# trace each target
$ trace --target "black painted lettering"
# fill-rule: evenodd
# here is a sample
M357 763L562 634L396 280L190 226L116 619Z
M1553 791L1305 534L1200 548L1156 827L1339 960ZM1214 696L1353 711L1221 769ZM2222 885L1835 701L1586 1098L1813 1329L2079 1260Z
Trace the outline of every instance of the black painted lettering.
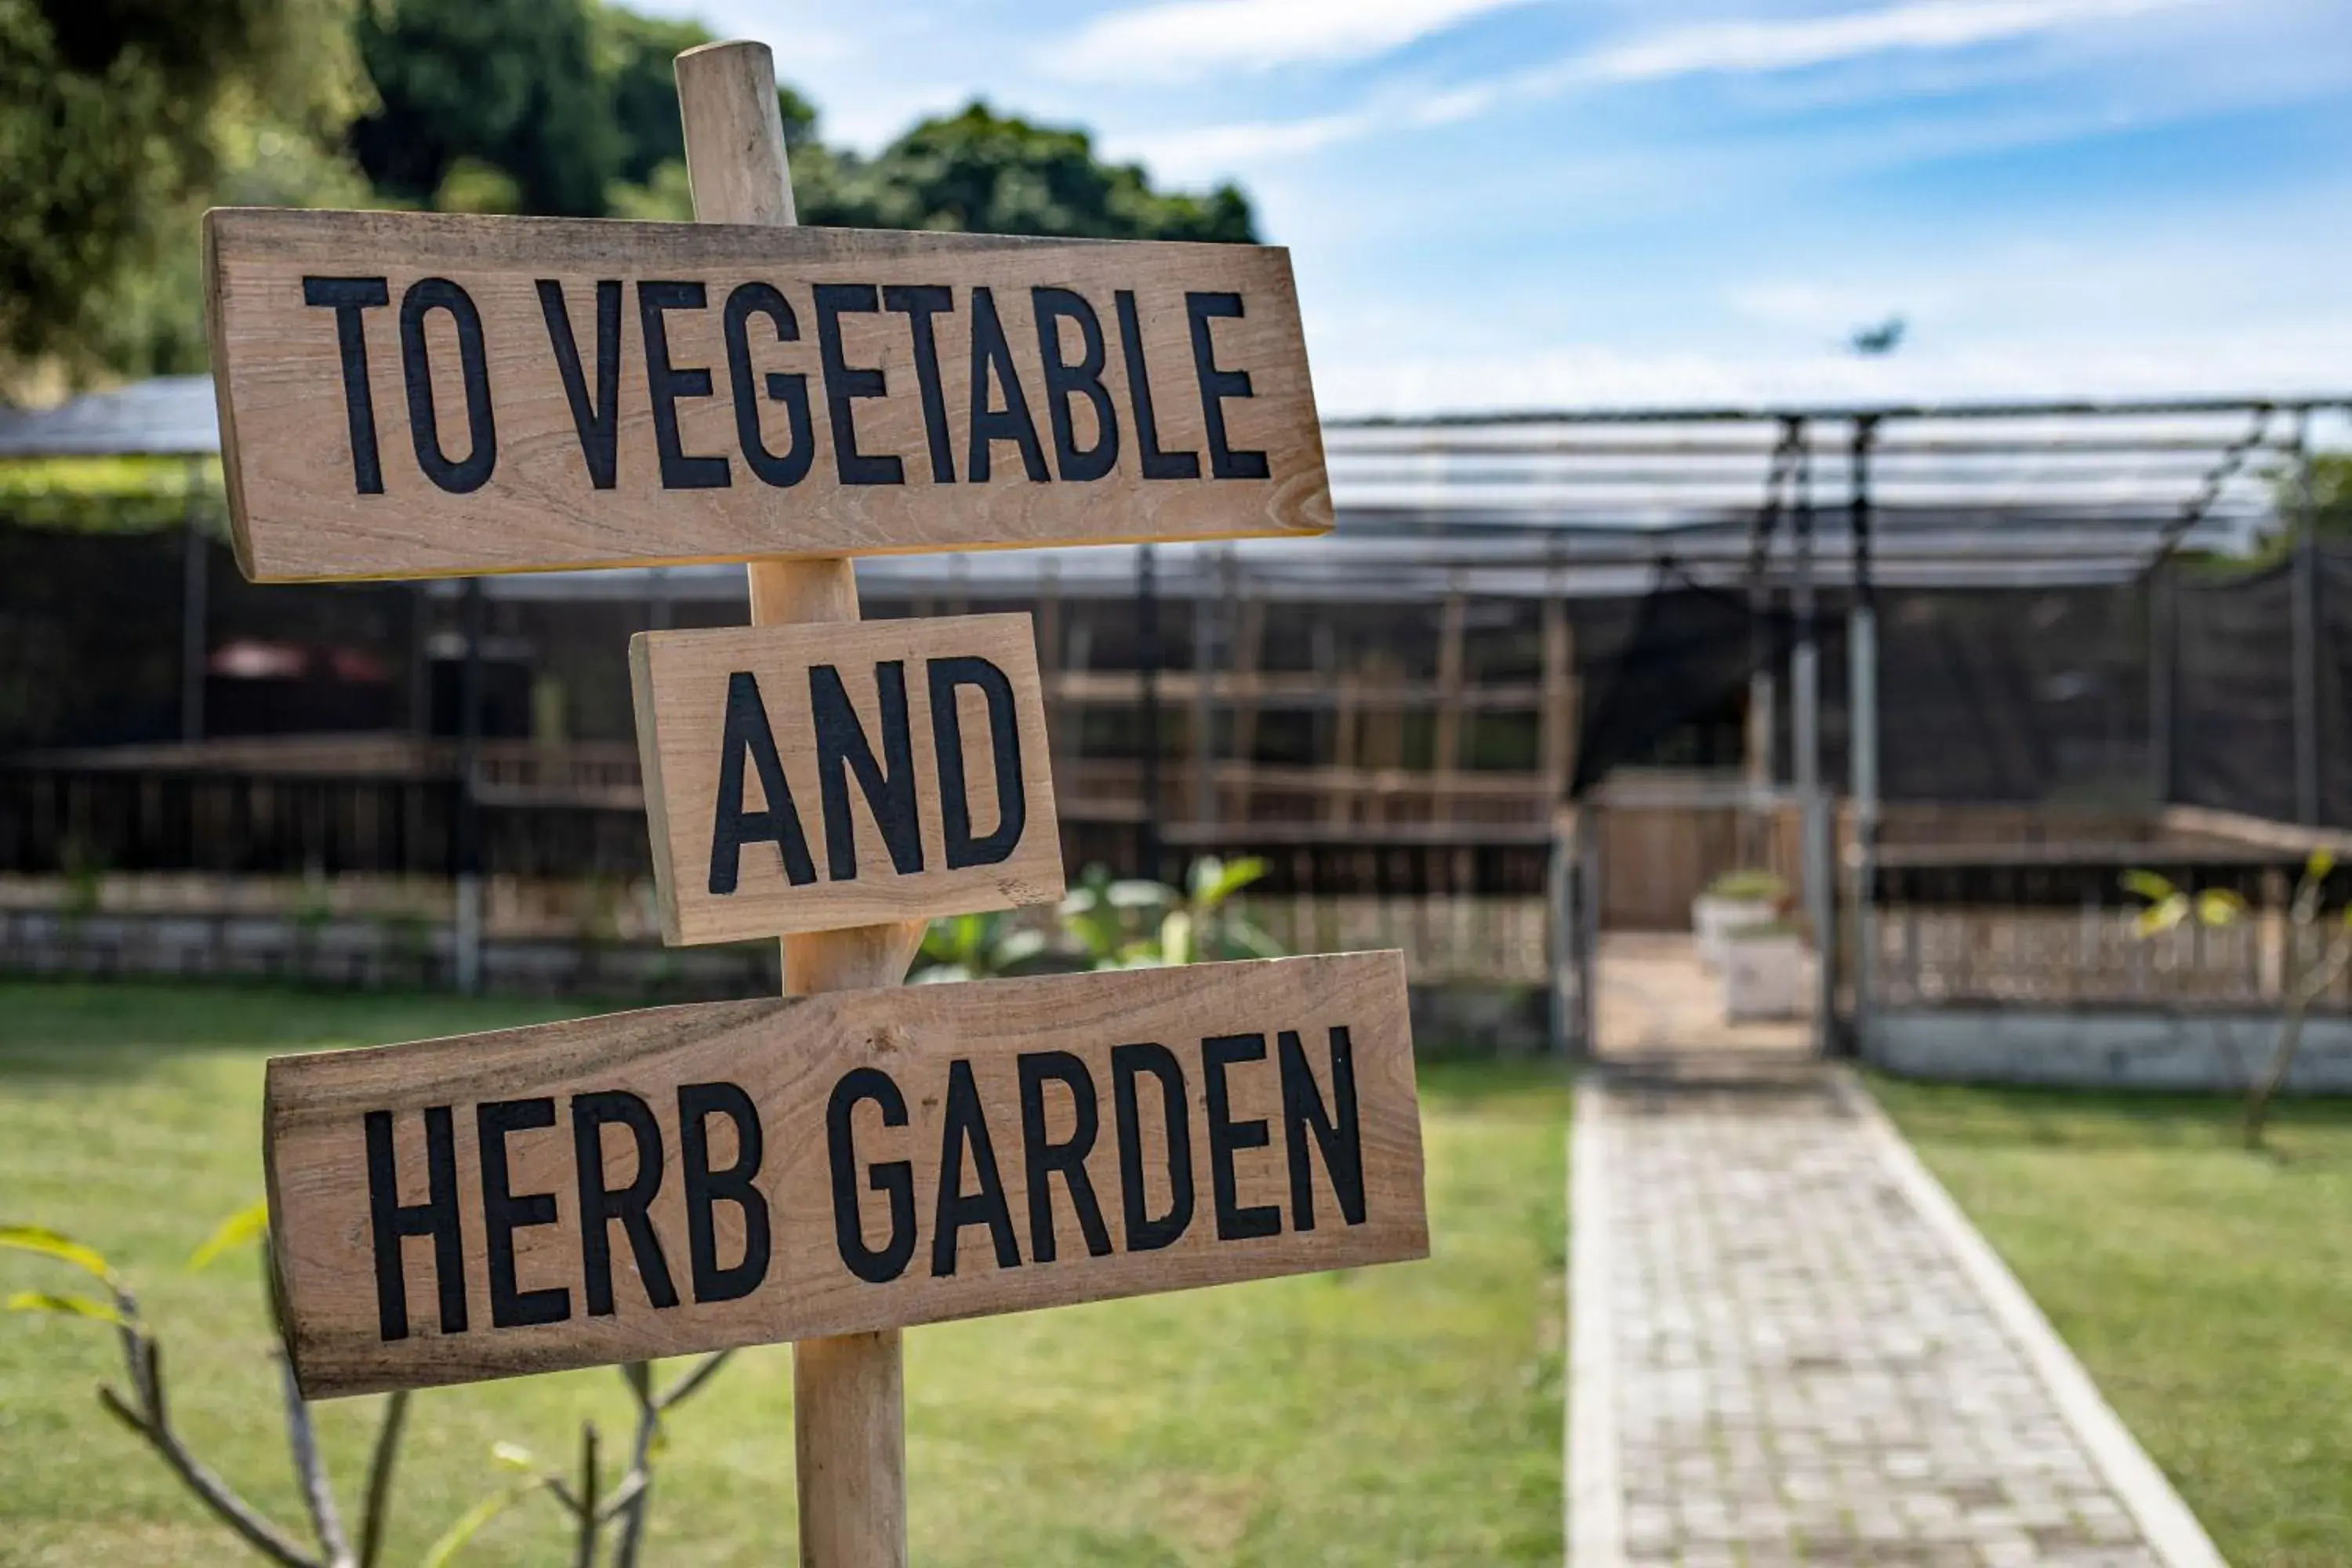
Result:
M1114 1108L1120 1165L1126 1249L1133 1253L1164 1248L1184 1235L1194 1212L1194 1189L1186 1088L1182 1068L1172 1051L1157 1043L1138 1043L1115 1047L1111 1053ZM1138 1091L1139 1079L1149 1076L1160 1084L1169 1190L1169 1212L1158 1216L1150 1215Z
M738 887L741 847L750 842L776 843L785 877L794 887L813 883L816 876L754 674L746 670L730 673L723 731L708 888L712 895L732 894ZM747 756L755 767L765 803L762 811L746 811L744 765Z
M686 1204L692 1291L698 1305L737 1300L757 1289L765 1279L771 1255L770 1216L766 1199L754 1184L763 1158L763 1131L753 1102L744 1090L730 1081L680 1086L677 1101L682 1149L682 1182ZM741 1258L730 1266L719 1263L714 1208L722 1202L735 1205L742 1215L743 1247ZM707 1119L723 1115L732 1123L738 1149L734 1163L724 1171L711 1168Z
M610 1226L617 1220L626 1237L648 1301L656 1309L675 1308L679 1301L660 1240L650 1218L650 1205L663 1180L664 1152L660 1131L651 1109L641 1097L625 1090L575 1094L571 1104L579 1196L578 1209L583 1263L583 1293L588 1316L607 1316L615 1313ZM615 1189L605 1178L603 1129L616 1125L625 1129L632 1137L635 1171L626 1184Z
M1016 1059L1022 1107L1025 1186L1029 1211L1033 1261L1052 1262L1056 1257L1052 1179L1058 1174L1065 1183L1089 1255L1108 1256L1113 1247L1085 1163L1097 1138L1100 1114L1094 1082L1081 1058L1064 1051L1021 1053ZM1075 1123L1068 1140L1056 1143L1049 1139L1044 1087L1056 1081L1069 1093Z
M1244 314L1241 295L1233 292L1187 291L1186 302L1195 368L1207 430L1212 475L1215 479L1263 479L1269 477L1269 467L1264 451L1230 448L1223 404L1228 398L1247 398L1255 395L1249 373L1217 367L1209 323L1212 319L1239 319Z
M761 430L748 333L749 318L756 314L770 318L778 342L794 342L799 339L796 317L784 295L769 283L754 281L740 285L730 293L724 310L723 324L740 449L748 466L762 482L781 489L798 484L811 469L814 448L806 374L771 372L763 378L766 399L784 405L791 444L782 455L767 448Z
M355 489L360 494L383 494L383 489L362 310L390 303L386 278L305 276L303 282L305 304L313 307L331 307L334 310Z
M1119 328L1132 412L1136 426L1141 474L1147 480L1195 479L1200 472L1198 455L1191 451L1165 452L1160 448L1144 345L1133 290L1118 290L1115 294L1116 314Z
M637 288L641 325L662 488L672 490L730 488L730 468L724 456L691 455L683 451L676 401L682 397L707 397L713 394L712 375L707 367L677 367L671 361L665 313L676 310L707 309L707 289L701 281L640 280Z
M883 661L875 666L885 763L877 761L868 737L851 704L836 667L820 664L810 668L811 697L830 878L837 881L856 879L856 832L850 808L849 780L853 773L872 813L896 871L904 876L924 869L903 661Z
M1049 421L1054 437L1059 478L1066 481L1091 481L1110 473L1118 462L1120 432L1112 401L1102 379L1107 352L1100 322L1091 304L1080 294L1066 289L1040 287L1032 289L1033 310L1039 341ZM1096 412L1097 437L1093 447L1080 450L1076 440L1073 399L1084 396ZM1064 358L1060 324L1065 320L1076 323L1080 334L1081 356L1075 364Z
M991 1233L997 1267L1009 1269L1021 1265L1016 1238L985 1118L969 1060L958 1058L950 1062L935 1214L931 1266L932 1276L944 1279L956 1274L959 1235L967 1225L986 1224ZM971 1161L979 1190L968 1196L963 1191L966 1158Z
M441 1333L460 1334L468 1329L463 1237L459 1210L452 1110L446 1105L424 1109L427 1199L418 1205L399 1204L391 1113L380 1110L365 1112L364 1122L373 1253L381 1340L388 1342L406 1339L410 1332L402 1249L405 1237L432 1237Z
M1349 1226L1363 1224L1367 1214L1351 1040L1345 1026L1328 1029L1332 1098L1327 1109L1296 1031L1279 1031L1277 1044L1294 1230L1303 1232L1315 1229L1314 1186L1307 1140L1311 1133L1333 1187L1343 1219Z
M571 1316L571 1292L560 1287L521 1291L518 1287L515 1231L556 1223L557 1206L553 1194L519 1194L512 1193L507 1139L512 1132L552 1127L557 1120L553 1099L541 1097L526 1100L487 1102L477 1106L477 1130L492 1323L498 1329L562 1322Z
M461 287L444 278L418 279L404 294L400 312L402 357L413 448L421 471L437 487L450 493L470 493L488 481L496 465L497 443L482 324L476 305ZM439 438L425 321L436 309L448 312L456 328L470 444L467 456L457 462L447 458Z
M1043 449L990 289L979 286L972 290L973 328L971 342L970 385L970 437L966 470L972 483L986 483L992 479L992 447L994 441L1012 440L1018 444L1025 474L1034 482L1046 482L1049 479ZM1003 409L992 408L992 378L1002 389L1006 402Z
M595 287L596 320L596 392L591 397L561 281L539 279L536 285L551 346L593 488L609 490L616 486L617 428L622 286L616 279L599 280Z
M1282 1219L1277 1205L1240 1206L1234 1159L1237 1152L1267 1147L1271 1139L1266 1120L1238 1121L1232 1120L1227 1070L1234 1065L1264 1060L1266 1051L1263 1034L1205 1038L1202 1043L1210 1162L1217 1234L1220 1240L1263 1237L1277 1235Z
M913 1169L910 1161L878 1162L867 1167L867 1182L872 1190L886 1194L889 1218L888 1238L879 1249L867 1246L864 1232L854 1142L853 1115L861 1100L877 1106L884 1127L905 1127L908 1121L908 1105L894 1080L880 1068L858 1067L838 1080L827 1102L827 1127L836 1247L844 1264L861 1279L884 1284L903 1275L916 1247Z
M949 869L999 863L1010 857L1025 831L1025 787L1014 698L1010 679L992 662L973 655L928 660L929 692L940 795L945 858ZM992 759L999 816L996 826L984 837L973 837L957 689L964 685L980 689L987 704Z
M873 284L816 284L814 289L823 373L838 478L843 486L897 485L904 483L903 463L897 455L865 455L856 448L853 401L887 395L885 374L877 368L849 366L845 361L840 326L841 314L878 312L877 291Z
M908 315L914 361L925 424L931 477L935 484L955 483L956 477L933 320L936 314L953 312L952 289L940 285L889 285L882 290L885 309Z

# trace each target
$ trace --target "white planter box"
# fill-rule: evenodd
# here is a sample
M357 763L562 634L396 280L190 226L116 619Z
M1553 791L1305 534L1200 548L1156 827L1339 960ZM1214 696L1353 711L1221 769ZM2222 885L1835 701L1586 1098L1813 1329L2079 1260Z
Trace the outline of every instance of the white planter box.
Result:
M1719 973L1724 966L1727 932L1740 927L1769 923L1775 916L1771 900L1730 898L1703 893L1693 900L1692 923L1697 954L1704 968Z
M1801 1015L1807 966L1805 950L1795 932L1729 937L1723 942L1723 971L1726 1019L1734 1024L1791 1019Z

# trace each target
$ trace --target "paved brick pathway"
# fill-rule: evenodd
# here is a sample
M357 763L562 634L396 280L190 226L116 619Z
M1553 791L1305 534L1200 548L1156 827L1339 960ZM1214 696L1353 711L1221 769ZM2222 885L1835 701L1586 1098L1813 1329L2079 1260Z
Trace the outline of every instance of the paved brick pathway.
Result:
M2164 1566L2221 1563L2200 1529L1998 1261L1854 1084L1833 1069L1749 1067L1736 1079L1656 1072L1590 1077L1580 1091L1574 1157L1576 1334L1570 1439L1571 1563L1578 1568L1773 1568L1783 1563Z

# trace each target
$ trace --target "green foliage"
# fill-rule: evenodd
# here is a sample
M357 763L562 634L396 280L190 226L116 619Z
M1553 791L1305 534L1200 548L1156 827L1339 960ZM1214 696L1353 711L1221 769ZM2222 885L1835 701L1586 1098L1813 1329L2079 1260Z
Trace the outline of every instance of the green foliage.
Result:
M240 169L266 179L280 163L312 159L362 100L343 30L344 0L0 0L0 360L54 363L76 379L103 368L137 372L185 369L202 345L189 331L194 207L204 194Z
M267 1237L268 1226L267 1200L258 1200L228 1216L190 1257L190 1269L203 1269L231 1251L260 1244Z
M0 0L0 398L64 378L201 372L205 366L196 216L205 205L433 207L439 210L683 219L692 216L672 67L675 54L710 40L698 23L654 18L589 0ZM1154 191L1139 166L1099 162L1086 132L997 114L982 104L919 123L874 159L822 146L810 101L782 86L779 104L804 223L1120 238L1252 239L1249 203L1231 184L1202 194Z
M94 1249L50 1228L26 1225L0 1226L0 1249L18 1250L45 1257L74 1266L111 1285L116 1276L105 1258Z
M1246 242L1255 238L1249 202L1230 184L1202 195L1154 192L1139 165L1102 163L1084 130L1039 126L974 102L956 115L922 121L871 160L814 147L794 160L795 192L802 222L817 225L1115 238L1150 238Z
M1234 895L1265 875L1265 862L1250 857L1230 861L1205 856L1189 867L1184 889L1145 879L1114 879L1105 867L1089 867L1066 898L1059 912L1064 934L1087 969L1099 970L1158 967L1202 962L1280 956L1282 949L1265 931L1230 903Z
M589 0L364 0L352 33L380 105L351 126L352 142L361 165L379 189L407 201L431 204L461 158L473 157L511 177L521 210L556 216L597 216L604 210L604 188L618 170L622 148L606 82L598 70L597 24Z
M1004 911L990 911L943 918L930 922L919 952L923 965L913 977L918 983L947 983L997 977L1022 972L1045 956L1051 942L1045 932L1031 928L1015 928Z

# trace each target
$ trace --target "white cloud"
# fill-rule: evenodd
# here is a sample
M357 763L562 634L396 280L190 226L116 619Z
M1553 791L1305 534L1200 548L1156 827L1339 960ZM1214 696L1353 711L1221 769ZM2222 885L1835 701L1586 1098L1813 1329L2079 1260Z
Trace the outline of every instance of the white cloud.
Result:
M1678 27L1601 47L1556 67L1562 81L1651 81L1706 73L1763 72L1803 68L1889 52L1958 49L2104 22L2113 22L2191 0L1912 0L1891 6L1832 16L1759 21L1725 21Z
M1840 63L1877 55L1958 50L2101 24L2211 0L1905 0L1897 5L1825 16L1708 23L1667 29L1601 46L1528 70L1408 97L1390 96L1367 107L1295 121L1254 121L1204 127L1153 139L1171 162L1195 168L1250 157L1301 153L1372 133L1384 125L1423 127L1454 123L1481 116L1506 102L1542 100L1589 88L1650 83L1705 74L1782 72ZM1164 10L1187 11L1276 5L1277 0L1192 0Z
M1172 81L1303 62L1339 63L1375 57L1494 10L1531 3L1528 0L1169 0L1098 17L1044 58L1046 67L1059 75L1093 79Z

